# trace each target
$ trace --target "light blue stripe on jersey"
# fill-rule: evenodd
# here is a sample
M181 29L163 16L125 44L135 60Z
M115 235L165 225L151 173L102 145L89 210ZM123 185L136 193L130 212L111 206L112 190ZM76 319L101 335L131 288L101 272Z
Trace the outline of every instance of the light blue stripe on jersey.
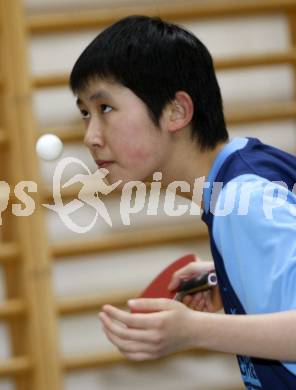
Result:
M284 188L254 174L247 174L238 177L228 182L219 195L213 219L213 236L218 250L223 259L228 277L232 286L247 314L271 313L296 309L296 195ZM233 209L230 213L224 208L226 200L234 199ZM296 375L296 363L283 363L289 371ZM246 202L250 192L250 201L247 206L242 200L244 195Z
M248 142L248 138L234 138L225 146L223 148L218 154L216 158L208 175L206 182L209 182L209 187L204 189L203 200L205 212L209 212L210 208L211 195L213 183L220 169L224 162L231 154L237 150L244 148Z

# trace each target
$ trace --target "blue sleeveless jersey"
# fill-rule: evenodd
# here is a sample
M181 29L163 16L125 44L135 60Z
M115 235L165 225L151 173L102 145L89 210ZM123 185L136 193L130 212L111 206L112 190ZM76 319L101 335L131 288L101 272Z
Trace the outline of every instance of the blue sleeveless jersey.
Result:
M230 264L228 269L236 259L231 259L227 251L217 244L218 238L214 236L213 222L218 218L215 214L214 209L220 195L216 194L214 200L211 194L214 182L222 183L220 193L232 182L237 178L251 177L263 182L286 182L287 190L292 197L292 203L296 204L295 188L296 178L296 157L270 146L268 146L253 138L243 139L236 139L225 147L219 154L209 175L210 188L204 192L204 212L202 218L208 227L212 254L216 269L224 309L227 314L251 314L263 312L272 312L271 308L273 303L266 309L257 308L255 303L247 296L252 292L241 289L236 277L239 273L234 270L230 279L229 273L226 267L226 257ZM291 364L291 370L282 362L245 356L237 356L243 380L247 389L284 390L296 390L296 362ZM291 297L296 296L296 285L294 280L290 288L294 291L289 293ZM260 248L260 238L250 232L252 239ZM296 245L294 245L293 266L296 270ZM234 236L237 241L234 245L239 248L239 237ZM291 305L290 309L296 309L295 299ZM280 289L276 285L275 294L280 294ZM225 240L230 233L223 230ZM292 233L291 237L295 243L296 237ZM257 302L264 298L257 296ZM227 220L228 216L218 217ZM243 275L242 268L237 268ZM295 216L289 220L295 221ZM293 225L294 232L296 234L295 225ZM244 267L239 264L234 267ZM271 300L276 303L276 297ZM280 258L274 260L280 262ZM210 208L210 201L213 207ZM234 235L237 233L235 229Z

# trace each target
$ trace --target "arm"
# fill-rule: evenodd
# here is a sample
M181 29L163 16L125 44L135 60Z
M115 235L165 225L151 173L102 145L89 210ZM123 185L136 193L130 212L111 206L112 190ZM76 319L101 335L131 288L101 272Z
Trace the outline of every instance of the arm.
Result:
M296 361L296 311L268 314L246 315L219 315L202 313L204 318L199 318L202 326L194 331L200 339L196 344L207 349L255 357L271 359L282 361ZM196 316L194 323L198 326L199 320Z
M296 361L296 311L285 312L272 314L246 315L237 315L237 316L197 312L189 309L181 303L165 299L139 299L130 302L129 306L146 313L140 314L132 314L116 308L110 305L105 305L100 315L104 330L110 341L127 357L132 360L142 360L155 359L179 351L195 348L200 348L223 352L284 361Z

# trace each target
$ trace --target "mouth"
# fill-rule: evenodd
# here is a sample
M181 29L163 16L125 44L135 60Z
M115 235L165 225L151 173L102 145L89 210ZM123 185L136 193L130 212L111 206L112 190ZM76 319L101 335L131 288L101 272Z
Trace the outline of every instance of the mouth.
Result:
M101 160L97 160L95 161L99 169L100 168L106 168L112 164L113 164L113 161Z

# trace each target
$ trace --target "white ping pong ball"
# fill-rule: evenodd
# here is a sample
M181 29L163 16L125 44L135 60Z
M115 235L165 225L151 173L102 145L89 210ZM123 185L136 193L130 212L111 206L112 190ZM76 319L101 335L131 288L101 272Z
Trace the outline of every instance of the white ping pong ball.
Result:
M52 161L57 159L58 158L59 158L62 153L63 149L63 144L59 137L53 134L44 134L37 140L36 147L36 151L39 157L44 160L48 161Z

